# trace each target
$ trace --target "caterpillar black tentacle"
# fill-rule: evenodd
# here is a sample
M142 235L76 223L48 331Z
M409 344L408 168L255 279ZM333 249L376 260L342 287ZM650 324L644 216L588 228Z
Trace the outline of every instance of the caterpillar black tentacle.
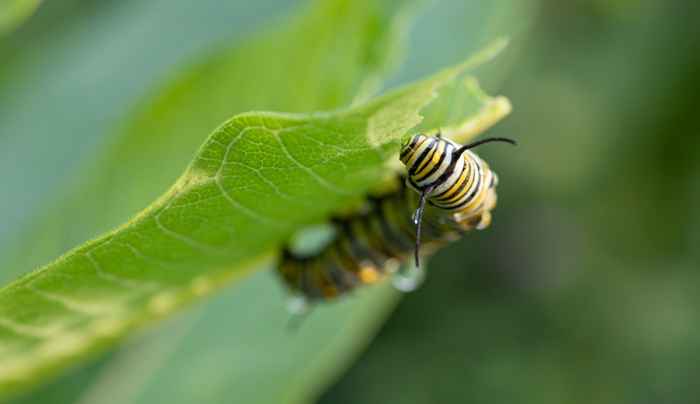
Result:
M497 175L470 149L487 142L499 141L515 143L508 138L489 138L463 146L443 137L417 134L401 147L400 159L407 168L407 176L397 176L397 189L367 198L365 209L348 216L332 219L335 236L319 253L308 255L297 254L288 249L283 251L277 271L291 291L303 296L311 303L344 295L363 285L375 283L393 272L413 254L418 267L420 255L426 255L459 238L468 230L487 228L491 221L491 212L497 200L495 189L498 183Z

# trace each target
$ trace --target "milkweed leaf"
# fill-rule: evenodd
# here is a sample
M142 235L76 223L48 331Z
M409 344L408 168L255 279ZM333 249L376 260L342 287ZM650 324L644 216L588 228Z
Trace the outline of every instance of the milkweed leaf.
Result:
M439 113L426 108L446 90L461 82L465 71L491 58L503 45L500 41L461 65L443 71L427 79L344 109L327 112L296 113L248 112L234 116L214 131L197 151L184 173L166 193L123 225L64 254L60 258L0 289L0 392L6 392L31 383L95 351L112 345L137 327L167 314L222 287L239 281L252 271L271 266L276 250L298 229L323 219L362 195L386 173L386 164L396 152L399 139L418 126L426 113L429 118ZM452 116L455 133L472 123L482 129L495 122L489 106L495 101L472 86L458 85L456 91L468 99ZM355 310L367 310L370 302L391 301L391 293L378 289L358 298ZM338 102L315 102L317 108L332 106ZM358 81L351 87L364 88Z

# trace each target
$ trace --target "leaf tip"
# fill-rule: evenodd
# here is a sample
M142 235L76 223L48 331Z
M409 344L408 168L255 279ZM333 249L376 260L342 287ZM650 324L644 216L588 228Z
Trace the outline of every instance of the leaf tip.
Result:
M483 106L477 117L466 121L457 127L444 129L443 134L447 137L460 143L466 142L484 132L500 121L512 111L512 105L509 99L503 96L497 96L488 99Z

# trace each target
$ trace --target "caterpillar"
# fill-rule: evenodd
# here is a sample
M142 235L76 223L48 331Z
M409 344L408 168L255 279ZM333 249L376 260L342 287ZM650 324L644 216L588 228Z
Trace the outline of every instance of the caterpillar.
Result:
M289 248L283 249L277 271L283 281L292 292L303 297L307 303L333 299L346 294L359 286L378 282L393 272L414 253L416 268L420 268L420 256L429 254L460 237L469 230L487 228L491 222L491 210L496 206L498 177L480 157L470 149L485 143L498 141L516 144L513 140L506 138L488 138L462 146L438 134L434 136L419 134L413 136L402 145L398 159L406 166L406 175L400 174L395 178L394 188L377 195L369 195L363 208L352 214L331 219L336 236L320 251L310 255L296 254Z

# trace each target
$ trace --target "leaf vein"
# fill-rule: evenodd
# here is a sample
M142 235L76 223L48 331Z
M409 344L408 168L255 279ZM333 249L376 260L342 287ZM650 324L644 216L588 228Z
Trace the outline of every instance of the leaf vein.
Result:
M282 150L286 157L302 170L308 174L327 189L335 193L343 195L348 195L352 194L348 192L336 187L332 184L323 178L312 169L304 165L295 158L293 156L289 151L286 146L277 132L274 132L274 135Z
M19 335L27 336L31 338L38 339L45 339L49 338L55 334L56 330L48 330L44 328L31 326L15 322L15 321L4 318L0 318L0 326L15 333Z
M221 250L203 243L197 241L189 237L169 229L163 224L160 218L161 214L165 212L170 207L167 206L164 208L154 216L154 220L157 227L166 235L180 241L197 250L204 251L213 255L220 255L225 254Z

